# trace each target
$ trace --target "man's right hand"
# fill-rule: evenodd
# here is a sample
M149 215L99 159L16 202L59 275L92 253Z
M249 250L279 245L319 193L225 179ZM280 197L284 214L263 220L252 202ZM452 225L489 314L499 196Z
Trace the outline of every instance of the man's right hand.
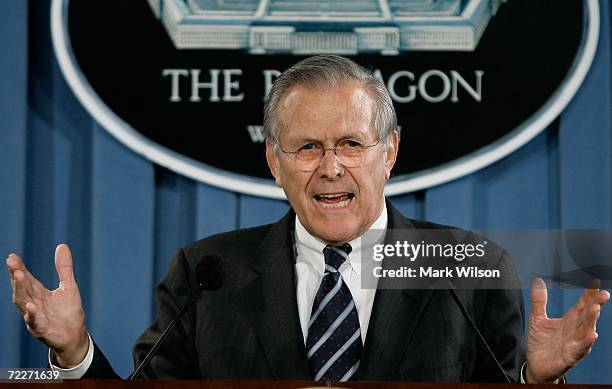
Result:
M55 266L60 280L58 288L54 290L49 290L29 272L20 257L15 254L10 254L6 261L10 276L13 293L12 300L22 314L28 330L32 335L40 340L53 350L60 367L67 368L74 367L83 361L88 352L89 340L80 293L73 274L73 263L71 251L66 244L59 244L55 252Z

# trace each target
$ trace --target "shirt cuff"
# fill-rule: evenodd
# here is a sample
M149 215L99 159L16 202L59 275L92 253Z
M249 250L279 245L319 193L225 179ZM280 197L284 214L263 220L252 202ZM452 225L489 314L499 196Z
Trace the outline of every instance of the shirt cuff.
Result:
M521 367L520 376L520 383L522 384L526 384L525 375L526 361L525 361ZM566 384L566 380L565 375L562 375L558 380L557 384Z
M78 379L84 376L87 371L92 364L94 351L93 342L91 337L88 333L89 344L87 353L83 361L79 364L71 368L64 369L53 364L54 360L52 351L50 348L48 354L48 359L49 365L53 371L57 371L59 374L59 379Z

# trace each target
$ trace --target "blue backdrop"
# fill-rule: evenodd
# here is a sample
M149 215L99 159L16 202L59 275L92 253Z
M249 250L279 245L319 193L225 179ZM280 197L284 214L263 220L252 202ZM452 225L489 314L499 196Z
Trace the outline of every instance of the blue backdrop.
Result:
M153 318L152 292L178 247L213 233L275 221L289 208L286 202L246 196L201 184L167 171L134 154L104 131L83 109L66 84L53 55L49 31L49 1L3 0L0 18L0 250L4 256L13 251L23 255L33 273L49 286L58 285L52 261L55 244L69 242L76 258L76 277L81 287L91 333L104 350L115 368L125 377L131 369L131 344ZM392 198L393 203L408 216L466 227L491 228L612 228L612 81L610 11L609 0L601 0L602 30L596 59L583 86L561 116L543 133L510 156L474 174L434 188ZM46 365L46 349L28 336L19 313L12 305L8 276L0 277L0 367L33 367ZM597 347L568 375L571 382L612 383L612 307L607 307L601 315ZM576 300L578 292L553 290L548 313L555 316L567 310Z

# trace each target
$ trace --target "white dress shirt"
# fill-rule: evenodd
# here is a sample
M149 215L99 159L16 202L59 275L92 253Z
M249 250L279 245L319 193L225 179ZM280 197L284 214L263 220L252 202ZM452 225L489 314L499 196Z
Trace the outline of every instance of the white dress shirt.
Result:
M300 322L305 344L307 338L309 321L314 300L324 275L325 265L323 250L327 244L309 233L296 216L295 225L295 240L297 256L296 260L297 300ZM348 242L352 248L347 260L338 268L343 280L348 287L355 303L361 331L362 343L364 343L372 310L376 289L361 289L361 275L363 271L372 271L374 261L370 258L366 263L362 263L362 239L360 237ZM378 239L367 239L373 244L382 242L387 225L387 211L385 206L381 214L368 230L380 232Z
M91 365L93 361L93 357L94 351L93 342L91 337L88 333L89 341L89 346L88 351L84 360L80 364L75 366L71 368L61 368L53 364L54 360L51 348L49 350L48 355L48 359L49 365L53 371L58 371L60 379L80 379L87 371Z

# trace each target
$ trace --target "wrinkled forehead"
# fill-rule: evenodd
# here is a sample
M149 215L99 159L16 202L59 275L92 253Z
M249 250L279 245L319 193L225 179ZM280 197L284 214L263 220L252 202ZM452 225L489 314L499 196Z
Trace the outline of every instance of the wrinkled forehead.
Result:
M295 85L288 89L279 102L277 114L279 128L281 137L336 138L355 136L362 138L370 138L376 135L375 124L375 116L376 104L368 90L359 81L348 81L339 85L332 86L308 87L301 85Z
M289 87L281 97L279 104L279 111L290 109L304 103L309 104L313 97L318 98L325 96L329 96L335 98L337 104L358 106L359 107L372 107L374 104L374 99L366 86L361 82L357 80L345 80L347 81L338 82L331 84L319 84L307 85L298 83Z

